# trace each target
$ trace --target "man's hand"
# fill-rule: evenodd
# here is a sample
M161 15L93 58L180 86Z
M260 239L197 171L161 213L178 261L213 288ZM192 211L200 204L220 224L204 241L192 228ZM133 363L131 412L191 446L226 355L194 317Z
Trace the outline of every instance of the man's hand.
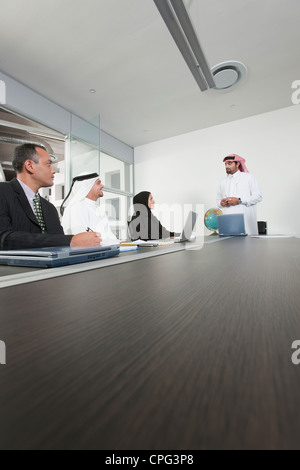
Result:
M229 197L227 198L223 198L221 201L221 206L223 207L234 206L239 204L239 198L233 197Z
M72 248L77 247L99 247L102 240L101 235L99 232L84 232L73 236L71 240L71 245L70 245Z

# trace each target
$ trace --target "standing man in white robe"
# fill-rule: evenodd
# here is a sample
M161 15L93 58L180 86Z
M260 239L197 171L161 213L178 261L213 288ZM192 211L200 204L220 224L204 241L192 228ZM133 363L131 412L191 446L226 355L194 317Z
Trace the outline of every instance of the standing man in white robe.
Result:
M102 241L101 246L119 244L119 241L110 229L108 219L104 209L97 204L98 199L103 197L103 190L104 186L96 173L89 175L84 175L73 179L73 184L69 193L62 205L62 209L66 201L70 196L69 202L63 212L62 223L65 234L75 234L88 231L99 232L100 230Z
M246 232L250 235L258 235L257 215L256 204L262 201L262 195L260 187L257 181L253 175L249 174L245 164L245 159L236 154L232 154L224 158L225 166L227 177L220 181L217 197L217 204L224 214L237 213L243 213L244 215Z

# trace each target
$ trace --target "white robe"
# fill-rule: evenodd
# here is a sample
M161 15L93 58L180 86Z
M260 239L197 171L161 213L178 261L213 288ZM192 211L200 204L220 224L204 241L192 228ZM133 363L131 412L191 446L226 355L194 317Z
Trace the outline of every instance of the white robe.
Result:
M74 203L70 209L69 220L69 227L64 227L65 233L73 234L75 235L79 233L85 232L89 229L96 232L100 232L102 240L101 245L108 245L119 244L119 241L110 229L107 217L104 208L100 207L95 201L85 198L84 200Z
M248 173L238 171L232 175L227 175L220 183L217 195L217 204L224 214L237 213L244 213L245 225L246 232L250 235L258 234L256 204L262 201L262 195L260 187L255 177ZM235 206L223 207L221 205L221 200L227 197L236 197L241 199L241 203Z

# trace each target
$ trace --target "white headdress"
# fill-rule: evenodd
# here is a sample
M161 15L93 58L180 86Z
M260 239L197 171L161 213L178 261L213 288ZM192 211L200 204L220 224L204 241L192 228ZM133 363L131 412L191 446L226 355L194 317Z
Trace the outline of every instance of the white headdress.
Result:
M65 233L69 235L71 223L70 216L73 205L84 200L89 193L92 188L99 177L96 173L92 173L94 174L82 175L74 178L69 192L63 202L61 206L62 221L62 225ZM69 201L66 207L64 206L68 198Z

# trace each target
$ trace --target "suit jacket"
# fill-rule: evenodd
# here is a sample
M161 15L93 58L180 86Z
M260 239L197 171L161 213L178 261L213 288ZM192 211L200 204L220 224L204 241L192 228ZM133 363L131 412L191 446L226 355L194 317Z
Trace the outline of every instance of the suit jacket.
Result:
M42 209L47 232L43 234L27 198L20 184L16 178L9 182L0 183L0 249L3 250L50 247L57 246L67 246L71 244L72 235L64 235L56 209L53 205L43 198L41 198Z

